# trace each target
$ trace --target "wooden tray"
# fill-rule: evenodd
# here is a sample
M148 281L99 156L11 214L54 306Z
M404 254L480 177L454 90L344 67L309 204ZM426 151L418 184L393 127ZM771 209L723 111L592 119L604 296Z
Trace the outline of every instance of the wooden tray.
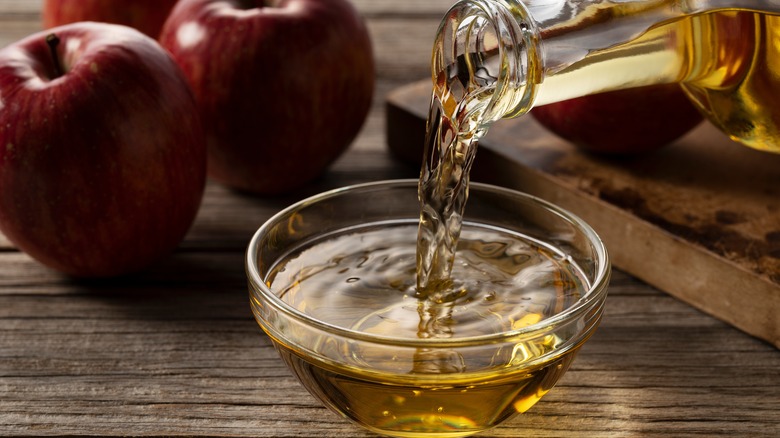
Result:
M758 152L734 143L706 122L675 143L658 151L633 157L603 157L586 154L543 128L531 116L497 122L481 142L472 179L514 188L544 198L579 215L593 226L606 243L615 266L698 308L780 348L780 155ZM387 136L389 149L400 158L419 165L430 98L430 81L421 81L393 91L387 96Z

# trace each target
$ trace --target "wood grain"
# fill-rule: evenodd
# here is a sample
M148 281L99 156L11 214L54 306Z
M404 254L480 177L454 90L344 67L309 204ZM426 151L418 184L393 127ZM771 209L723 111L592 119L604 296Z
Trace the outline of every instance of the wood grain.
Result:
M386 149L385 96L400 85L425 77L434 25L451 1L355 0L367 17L377 51L378 84L372 113L352 147L323 178L297 192L278 198L253 198L210 183L198 218L179 250L139 275L100 281L77 281L49 271L6 243L0 246L0 436L151 436L374 437L326 410L295 381L251 318L243 268L243 252L249 237L261 222L289 203L325 189L377 179L416 177L420 170L395 159ZM628 437L643 436L707 437L715 435L772 437L780 434L780 352L768 344L752 338L621 271L615 271L602 325L556 388L527 413L481 437ZM37 29L39 1L0 0L0 46Z

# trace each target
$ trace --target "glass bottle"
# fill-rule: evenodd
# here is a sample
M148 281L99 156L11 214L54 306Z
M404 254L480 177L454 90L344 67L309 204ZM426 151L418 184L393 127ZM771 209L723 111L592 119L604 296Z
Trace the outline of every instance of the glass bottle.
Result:
M478 137L496 120L523 114L535 106L599 92L645 85L678 82L689 97L712 123L737 142L760 150L780 152L780 14L780 0L462 0L455 4L444 17L435 42L432 64L434 88L443 112L462 122L456 131Z

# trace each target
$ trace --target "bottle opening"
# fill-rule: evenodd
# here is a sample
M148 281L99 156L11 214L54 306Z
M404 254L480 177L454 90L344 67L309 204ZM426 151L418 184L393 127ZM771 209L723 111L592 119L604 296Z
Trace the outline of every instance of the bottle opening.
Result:
M527 112L533 103L537 84L541 82L542 63L537 48L539 39L536 26L524 5L519 2L473 0L459 2L453 6L442 21L434 44L432 70L435 90L446 107L449 100L453 108L457 103L464 104L457 110L471 115L467 119L479 119L486 125L505 117L513 117Z

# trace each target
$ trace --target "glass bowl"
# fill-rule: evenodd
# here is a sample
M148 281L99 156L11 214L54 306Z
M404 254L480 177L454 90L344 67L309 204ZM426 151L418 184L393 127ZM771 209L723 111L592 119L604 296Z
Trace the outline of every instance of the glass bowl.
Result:
M450 285L437 294L421 294L415 289L416 243L420 208L417 198L417 180L396 180L357 185L329 191L298 202L275 215L259 228L249 243L246 261L251 307L256 321L273 342L287 366L311 394L336 413L376 433L402 437L454 437L479 433L526 411L556 384L600 322L610 274L610 263L604 244L590 226L574 215L541 199L507 189L472 182Z

